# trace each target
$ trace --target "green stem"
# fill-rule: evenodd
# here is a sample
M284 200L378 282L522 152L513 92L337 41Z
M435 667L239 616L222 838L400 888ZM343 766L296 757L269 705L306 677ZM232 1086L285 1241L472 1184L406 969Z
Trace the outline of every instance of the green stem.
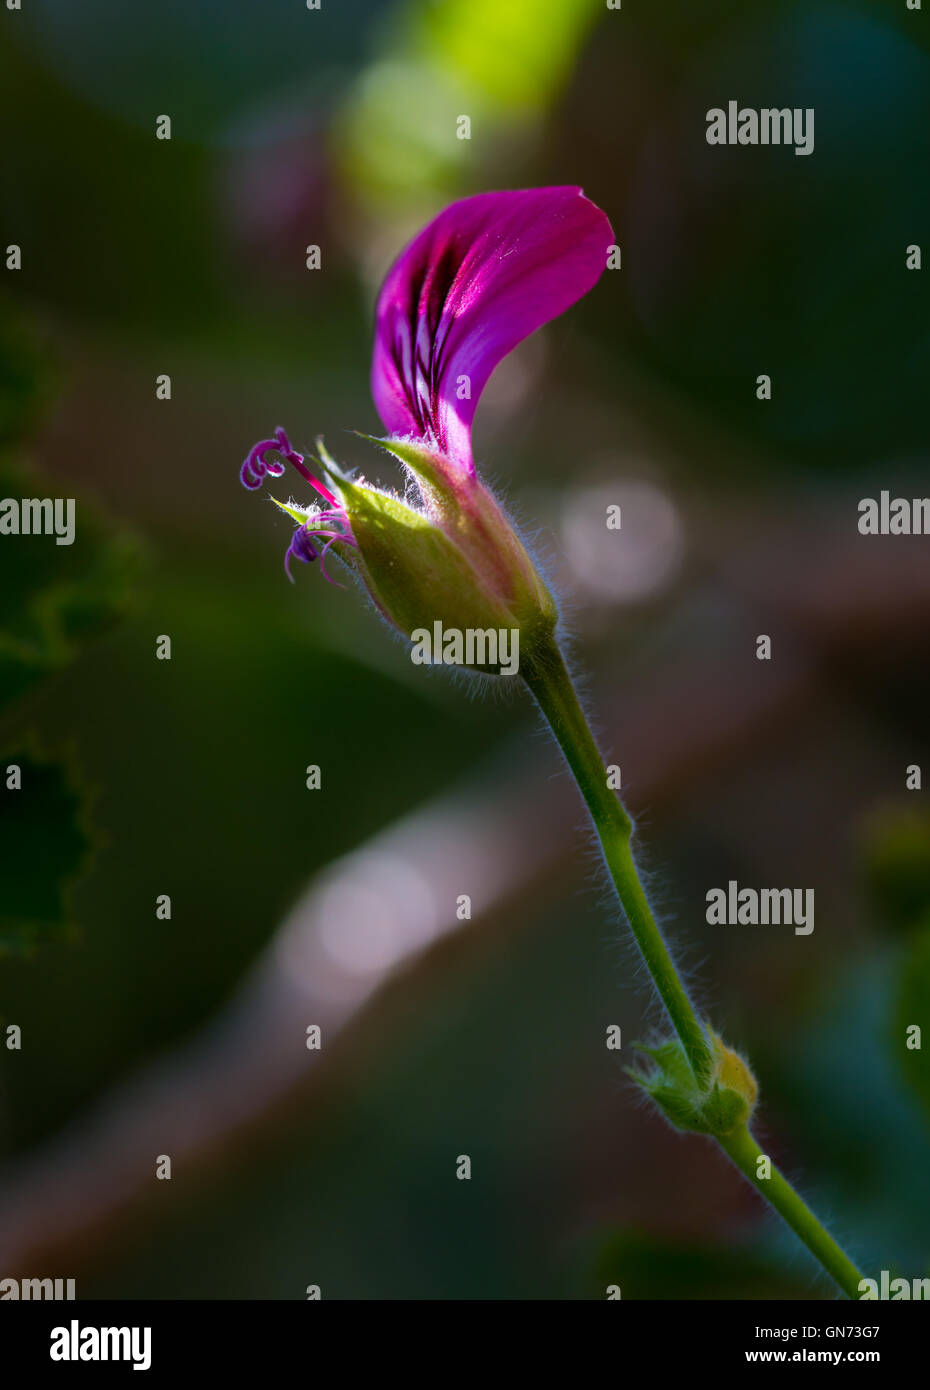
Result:
M568 762L593 819L616 891L641 953L697 1078L703 1082L710 1078L714 1063L711 1046L672 960L641 885L630 846L633 825L616 794L607 785L606 770L582 710L558 647L554 642L543 652L543 659L528 663L521 661L521 674L540 706Z
M858 1300L862 1275L817 1219L799 1195L773 1164L769 1178L758 1177L758 1160L764 1153L747 1128L743 1126L724 1136L718 1136L718 1142L734 1164L755 1189L785 1221L851 1299Z
M630 846L633 825L616 794L607 785L606 768L590 730L558 646L552 639L521 664L521 673L559 743L591 814L616 891L641 953L698 1082L704 1087L712 1078L716 1061L706 1032L680 978L641 885ZM789 1225L849 1297L857 1298L860 1273L777 1169L769 1179L757 1178L756 1162L762 1153L745 1125L717 1140L734 1164Z

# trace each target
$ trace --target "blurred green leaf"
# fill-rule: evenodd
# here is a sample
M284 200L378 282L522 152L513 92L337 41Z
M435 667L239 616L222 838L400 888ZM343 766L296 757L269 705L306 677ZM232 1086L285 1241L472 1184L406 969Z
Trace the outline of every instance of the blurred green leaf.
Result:
M74 499L74 532L71 544L58 544L56 535L0 534L0 714L44 676L73 660L83 644L100 633L125 609L136 547L82 499ZM0 896L0 956L30 955L41 943L73 934L68 907L71 887L86 865L91 845L86 796L71 769L63 761L44 758L30 746L15 745L0 764L0 829L2 889ZM26 327L11 316L0 326L0 443L10 445L28 429L44 395L42 354ZM64 490L60 481L47 480L7 455L0 455L0 498L15 500L20 521L22 499L51 497Z
M2 847L2 894L0 898L0 955L30 954L38 944L73 933L68 916L68 898L73 881L85 869L93 838L87 821L86 796L68 767L45 759L32 749L6 754L0 767L0 843Z
M532 5L505 4L498 0L473 0L436 5L425 0L412 0L388 30L380 52L351 89L337 125L339 156L344 178L378 223L395 216L410 224L436 210L435 204L487 179L487 169L508 142L526 140L567 83L582 46L604 9L596 0L538 0ZM465 114L482 138L474 145L457 134L458 123Z
M135 543L113 529L80 497L75 505L75 539L72 545L58 545L54 536L0 535L0 709L7 705L39 679L75 657L81 644L98 635L127 608L130 579L138 553ZM61 490L61 481L51 482L0 456L0 497L18 499L47 496Z
M0 301L0 445L10 443L23 435L37 414L45 392L43 380L47 365L42 349L36 337L15 314L10 314L6 301Z
M544 108L570 75L579 49L590 28L601 16L605 7L599 0L538 0L531 6L503 3L499 0L469 0L467 7L454 4L417 6L414 32L436 70L452 72L468 83L471 91L488 97L501 107L519 110Z
M893 1017L892 1050L904 1078L922 1102L928 1118L930 1118L930 1052L922 1047L922 1033L927 1024L930 1010L930 916L911 939L900 964ZM916 1024L921 1033L912 1032Z
M607 1286L618 1285L623 1300L666 1299L783 1299L810 1298L810 1279L782 1270L774 1263L750 1252L697 1243L673 1241L635 1231L624 1231L610 1236L597 1256L592 1279L591 1296L606 1297Z
M898 805L882 809L871 817L862 836L863 861L869 890L880 916L896 928L908 928L930 912L930 814L915 807Z

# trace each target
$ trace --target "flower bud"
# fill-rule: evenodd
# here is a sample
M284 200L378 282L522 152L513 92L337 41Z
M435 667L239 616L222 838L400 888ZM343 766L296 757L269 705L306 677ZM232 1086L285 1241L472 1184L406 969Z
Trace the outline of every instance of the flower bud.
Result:
M650 1096L673 1125L680 1130L723 1136L749 1122L759 1093L757 1083L747 1063L715 1034L710 1032L715 1066L705 1086L698 1082L680 1041L676 1038L668 1040L653 1048L636 1045L657 1064L647 1074L630 1070L629 1074Z
M344 512L355 546L336 547L367 590L379 611L408 638L421 631L433 632L435 624L459 633L508 629L519 634L518 644L525 652L552 634L558 617L554 601L512 525L488 490L473 477L460 482L442 469L443 462L419 444L377 440L403 463L423 501L421 508L348 477L326 456L328 479ZM451 661L485 673L499 674L500 664Z

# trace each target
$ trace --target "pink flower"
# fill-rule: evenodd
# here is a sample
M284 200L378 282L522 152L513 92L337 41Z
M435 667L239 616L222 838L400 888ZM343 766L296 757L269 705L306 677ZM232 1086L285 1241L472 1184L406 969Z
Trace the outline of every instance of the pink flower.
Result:
M265 475L280 476L289 461L323 498L312 509L284 508L299 525L286 557L309 562L332 550L355 572L382 613L405 634L434 619L487 626L515 625L531 637L535 628L554 628L555 605L513 526L475 472L470 431L480 395L497 364L525 337L572 305L594 286L606 265L613 236L607 217L575 186L479 194L452 204L428 225L401 254L387 275L378 300L371 380L373 396L389 436L378 442L402 462L418 492L420 507L346 476L319 445L326 485L314 477L281 429L252 448L240 472L245 487L259 488Z
M378 301L371 383L375 403L389 434L418 438L460 472L474 473L470 430L480 396L494 368L524 338L569 308L595 285L605 267L613 235L608 219L576 186L478 194L453 204L432 221L399 256L387 276Z

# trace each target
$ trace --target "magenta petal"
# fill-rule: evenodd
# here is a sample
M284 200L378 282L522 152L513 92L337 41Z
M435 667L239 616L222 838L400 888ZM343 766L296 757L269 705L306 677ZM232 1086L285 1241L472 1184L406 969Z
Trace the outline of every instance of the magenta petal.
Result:
M480 395L494 368L521 340L572 305L593 287L606 265L613 234L607 217L575 186L479 194L450 205L402 253L387 276L378 301L375 346L371 380L374 401L389 434L414 435L429 442L465 471L472 472L471 425ZM466 393L462 377L467 377L471 398L459 399Z

